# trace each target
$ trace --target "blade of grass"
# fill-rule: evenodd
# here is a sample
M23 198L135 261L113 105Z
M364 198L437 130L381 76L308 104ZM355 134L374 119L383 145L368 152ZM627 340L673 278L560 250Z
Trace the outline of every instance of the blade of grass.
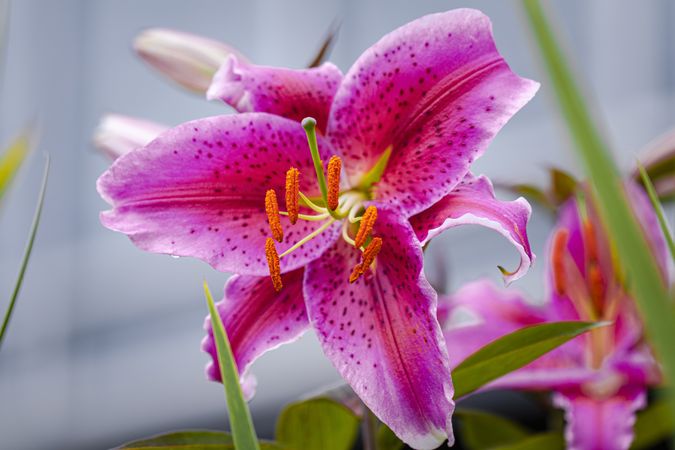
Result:
M329 57L336 40L340 27L340 23L336 20L331 24L329 29L323 41L321 46L316 54L310 63L309 62L308 68L312 68L320 66L325 60Z
M672 382L675 375L675 353L671 348L675 338L675 310L672 306L669 295L649 246L628 204L617 168L585 104L584 97L581 92L538 0L522 0L526 15L548 73L555 96L574 142L574 146L597 195L602 219L614 241L621 244L616 246L630 281L630 286L646 324L647 333L656 350L668 379ZM670 404L675 419L675 395L670 395Z
M649 176L643 165L638 162L638 167L643 184L648 194L649 198L656 213L663 233L669 248L672 260L675 262L675 245L669 225L665 217L662 206L658 198L658 196Z
M0 349L4 340L9 323L15 307L16 301L20 292L24 277L31 254L40 220L46 191L50 165L50 160L47 154L42 182L37 204L31 226L27 243L24 252L22 260L12 294L10 300L9 305L6 311L0 332Z
M225 392L230 421L231 430L236 450L256 450L260 449L248 407L244 399L239 380L239 375L230 344L223 324L215 306L209 287L205 281L203 286L211 319L211 323L217 350L218 361Z
M0 200L3 198L11 182L14 178L18 170L25 159L31 148L30 139L31 133L29 131L23 133L13 141L10 145L0 157Z

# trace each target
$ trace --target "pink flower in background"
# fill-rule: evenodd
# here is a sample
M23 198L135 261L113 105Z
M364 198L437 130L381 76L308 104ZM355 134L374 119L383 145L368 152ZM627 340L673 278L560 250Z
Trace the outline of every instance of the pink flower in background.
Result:
M465 286L452 296L441 299L439 305L439 319L442 323L453 367L487 343L524 326L551 321L611 321L613 325L597 329L566 344L523 368L492 383L493 388L543 389L554 391L554 404L564 409L567 423L566 436L569 448L599 450L628 449L633 438L635 411L645 406L647 386L659 381L659 370L650 350L643 340L642 325L633 300L628 296L622 276L594 208L570 200L563 206L549 246L548 275L549 301L541 307L528 303L520 293L512 290L499 289L487 280L478 281ZM665 243L654 213L645 195L633 184L628 189L636 214L640 219L666 278L667 258Z
M94 145L100 149L105 155L114 160L123 155L144 146L156 138L159 134L168 129L167 126L147 120L134 117L115 114L108 114L102 118L97 128L93 138Z
M215 77L208 94L233 104L242 114L203 118L168 130L146 146L119 158L98 181L99 192L114 208L101 214L103 225L126 234L145 251L201 258L220 271L238 273L229 280L219 307L248 395L252 393L245 371L262 353L298 338L310 326L315 329L324 351L366 405L404 441L415 448L430 449L452 437L451 416L453 408L449 361L436 315L436 294L423 275L421 244L446 228L474 222L497 230L511 240L521 253L519 269L506 275L508 281L524 274L533 259L525 231L531 208L523 199L505 203L496 200L488 179L471 175L469 165L483 153L496 132L536 93L537 83L517 77L495 49L489 20L479 11L463 9L424 17L395 30L366 51L344 77L330 62L314 69L294 70L243 64L230 55ZM308 116L316 118L318 147L312 156L300 120ZM216 357L209 322L203 349ZM324 177L323 162L328 161L326 190L313 176ZM286 211L279 212L277 194L285 193ZM210 378L220 379L216 363L207 368Z

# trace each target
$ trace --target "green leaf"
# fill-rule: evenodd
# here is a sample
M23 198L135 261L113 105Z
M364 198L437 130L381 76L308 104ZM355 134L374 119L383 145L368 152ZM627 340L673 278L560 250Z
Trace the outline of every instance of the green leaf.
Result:
M597 195L601 218L609 233L610 239L622 245L616 245L620 260L626 270L630 288L645 321L647 334L653 344L671 386L675 380L675 353L672 349L672 344L675 340L675 310L672 306L667 288L661 278L660 271L644 235L628 203L617 167L590 114L582 94L538 0L523 0L527 18L532 29L561 111L574 142L574 147L582 161L589 179ZM675 395L670 395L672 418L675 422Z
M233 440L237 450L256 450L260 449L248 407L244 399L240 384L238 371L227 335L219 314L216 309L211 293L205 280L203 287L209 310L220 370L225 391Z
M234 450L235 447L232 436L228 433L218 431L202 430L183 430L158 435L124 444L118 449L129 450L136 449L153 450L151 449L172 450ZM272 442L261 442L261 450L281 450L284 448Z
M358 187L360 189L366 191L372 187L375 184L380 181L383 173L387 166L392 151L392 147L390 145L380 156L376 162L370 170L365 174L364 174L359 182Z
M645 410L638 413L636 422L634 426L635 437L631 447L633 449L643 449L650 448L658 443L667 439L675 434L673 422L668 403L665 399L659 399L654 402Z
M666 240L673 261L675 262L675 245L670 228L664 215L663 209L660 203L656 192L650 178L645 169L642 165L638 163L638 167L642 180L644 186L647 192L655 212L656 212L660 226Z
M381 424L377 432L376 440L377 444L377 450L401 450L405 448L405 444L397 437L389 427L384 424Z
M24 133L15 139L0 157L0 199L3 198L11 182L15 176L30 150L30 133Z
M317 53L308 66L310 68L318 67L329 57L335 43L340 27L340 23L336 21L331 24L327 34L322 44Z
M459 409L455 412L455 416L460 422L462 442L469 449L481 450L495 447L501 445L511 444L522 441L532 433L517 423L503 417L493 414L481 411L463 409Z
M452 375L456 399L463 397L496 379L526 365L539 357L583 333L606 324L602 322L597 323L574 321L572 322L554 322L525 327L502 337L488 344L468 357L452 371Z
M576 179L567 172L557 168L550 168L549 173L551 184L551 193L557 205L559 205L563 203L571 197L574 196L577 189L578 183Z
M553 210L555 209L555 206L549 198L548 194L543 190L535 185L527 184L517 184L513 185L504 185L504 187L519 195L526 197L529 201L534 201L547 208Z
M316 450L348 450L352 448L358 432L359 420L353 411L340 403L327 398L314 398L305 401L293 403L285 407L278 419L276 430L276 440L287 448L295 450L311 449Z
M2 346L16 303L16 301L20 292L28 264L32 251L37 231L40 221L46 190L50 165L50 160L48 155L47 157L40 192L32 223L19 270L10 299L8 307L6 311L0 332L0 347Z
M518 442L500 446L492 447L492 450L539 450L543 449L550 450L565 450L565 440L562 434L557 432L548 432L529 436Z

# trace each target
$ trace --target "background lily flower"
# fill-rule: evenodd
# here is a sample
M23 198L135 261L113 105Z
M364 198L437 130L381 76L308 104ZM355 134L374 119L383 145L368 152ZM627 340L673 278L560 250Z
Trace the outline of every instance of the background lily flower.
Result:
M316 331L325 353L369 408L403 440L415 448L430 449L451 438L452 388L448 359L436 315L436 294L423 276L421 242L451 226L476 222L498 229L521 249L520 269L506 275L510 280L523 274L533 259L524 229L531 211L525 201L498 202L487 179L472 177L468 168L507 120L533 96L539 84L516 76L495 49L489 20L479 11L464 9L423 17L390 33L363 54L343 78L338 68L328 63L314 69L294 70L240 64L232 55L218 73L208 93L248 112L193 121L169 130L143 148L119 158L99 180L99 193L114 207L100 216L105 226L128 235L142 250L201 258L219 270L239 273L228 282L225 300L219 305L241 373L262 353L297 338L310 324ZM279 211L276 193L286 192L287 211ZM310 150L299 120L308 115L318 120L302 122L309 136ZM204 341L204 349L215 355L211 334ZM326 181L322 163L330 159ZM211 366L207 373L217 379L217 369Z
M114 114L108 114L102 118L96 130L93 138L93 142L96 147L113 160L133 150L143 147L168 128L167 126L151 121L129 116Z
M549 245L548 276L549 300L544 306L534 306L516 291L499 289L486 279L466 285L455 294L441 299L439 311L453 367L472 353L489 342L524 326L550 321L583 320L613 322L611 326L599 328L564 345L523 368L492 383L493 388L549 389L554 391L554 403L565 410L567 425L565 435L570 449L628 449L632 440L635 411L645 406L647 386L659 381L659 368L643 338L642 326L632 299L628 296L621 270L617 263L592 203L581 204L574 198L563 206ZM633 184L628 189L635 211L661 265L665 279L667 271L667 255L664 239L653 211L645 195Z
M236 55L242 61L246 61L245 57L232 47L222 42L193 34L171 29L159 28L151 28L144 31L137 36L133 45L135 50L141 58L165 76L186 89L198 93L206 92L216 71L229 55Z

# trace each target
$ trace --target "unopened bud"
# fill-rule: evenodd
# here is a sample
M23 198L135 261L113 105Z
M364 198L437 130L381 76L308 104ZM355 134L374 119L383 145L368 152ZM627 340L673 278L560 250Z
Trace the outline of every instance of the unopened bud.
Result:
M131 151L144 146L154 139L169 127L150 121L128 116L113 114L108 114L103 117L94 134L93 141L94 145L113 160Z

